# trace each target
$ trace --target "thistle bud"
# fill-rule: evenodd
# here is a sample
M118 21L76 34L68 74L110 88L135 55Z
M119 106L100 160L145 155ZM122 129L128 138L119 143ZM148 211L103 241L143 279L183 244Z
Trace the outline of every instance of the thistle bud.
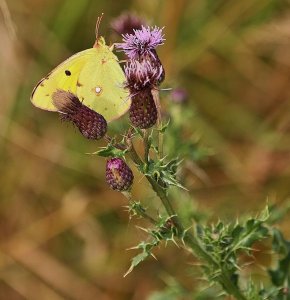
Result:
M173 90L172 90L170 94L172 102L178 104L183 104L187 102L188 100L188 93L186 89L181 88L177 88Z
M146 22L136 14L129 12L125 12L116 18L111 22L111 26L114 31L121 35L130 33L134 33L134 30L139 29L143 28L142 27Z
M119 158L112 158L107 161L106 168L106 180L110 187L114 190L122 191L126 191L129 190L132 185L134 177L132 171L129 167L124 161L123 159Z
M52 95L53 103L58 110L60 114L62 120L71 122L78 128L82 135L88 139L93 139L97 140L102 138L105 134L107 130L107 123L103 116L81 103L77 96L69 92L62 90L58 90Z
M129 116L132 123L135 126L142 129L146 129L151 127L156 124L157 118L157 109L150 89L146 89L141 92L140 92L135 95L131 96L132 101L131 104L129 111Z

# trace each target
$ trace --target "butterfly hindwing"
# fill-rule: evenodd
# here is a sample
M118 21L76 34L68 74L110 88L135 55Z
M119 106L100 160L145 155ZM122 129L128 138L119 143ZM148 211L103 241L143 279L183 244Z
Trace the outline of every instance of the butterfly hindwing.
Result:
M117 118L122 115L128 110L130 103L128 92L123 87L125 80L124 74L114 54L110 51L108 47L106 46L100 49L97 48L97 59L88 61L81 72L77 86L77 94L82 102L92 109L103 115L107 121L110 121Z

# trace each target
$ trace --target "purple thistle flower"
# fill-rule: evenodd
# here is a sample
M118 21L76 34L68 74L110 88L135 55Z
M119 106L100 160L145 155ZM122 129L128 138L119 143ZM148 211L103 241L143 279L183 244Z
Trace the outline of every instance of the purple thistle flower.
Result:
M142 26L141 29L133 30L135 32L132 34L123 34L123 43L118 43L117 48L124 51L127 56L131 59L140 59L144 56L150 56L154 59L156 59L156 54L155 50L157 46L162 45L165 39L164 38L163 31L162 33L163 28L160 29L156 26L151 28L149 27Z
M125 191L129 190L133 183L134 176L132 171L122 158L112 158L107 161L106 168L106 180L109 185L113 190L124 191Z
M114 31L121 35L130 33L134 33L134 30L138 30L142 29L142 25L146 24L145 20L144 20L137 15L129 12L125 12L111 22L111 26Z
M140 62L136 60L132 60L127 63L125 67L126 80L125 87L129 89L132 97L133 96L143 89L152 89L156 87L160 81L163 73L163 69L159 66L152 64L150 60L143 60Z
M60 114L62 120L71 122L77 127L84 137L88 139L94 139L98 140L104 136L107 130L107 123L104 117L100 114L92 110L88 107L81 103L77 96L69 92L62 90L58 90L52 95L53 103L58 110Z

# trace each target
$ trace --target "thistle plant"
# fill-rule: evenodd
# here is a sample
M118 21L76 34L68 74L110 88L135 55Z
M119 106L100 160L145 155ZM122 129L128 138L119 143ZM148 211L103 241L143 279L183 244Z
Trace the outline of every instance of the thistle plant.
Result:
M289 289L290 279L290 242L285 240L281 232L273 227L273 217L278 208L268 206L257 216L227 224L220 221L214 225L201 222L192 216L185 217L175 209L177 202L189 196L183 183L178 176L178 170L182 169L183 152L168 156L164 151L167 137L172 131L170 122L163 122L159 95L160 85L165 79L165 71L157 52L157 47L161 46L165 41L162 29L157 27L147 27L142 25L135 18L125 23L118 21L115 25L117 32L123 32L123 42L116 45L118 50L124 52L127 58L124 68L126 79L124 86L129 92L131 103L129 113L130 123L128 129L121 138L106 136L107 124L104 118L81 103L75 95L60 91L55 92L53 99L55 105L59 110L62 119L73 123L87 139L99 139L104 137L108 144L94 153L107 159L106 170L106 181L111 188L122 193L128 200L128 209L130 217L137 216L148 221L148 227L143 229L149 237L146 241L142 241L134 248L139 250L139 254L132 259L127 275L144 260L154 255L155 247L168 243L172 243L178 247L180 251L189 251L200 263L200 269L210 286L215 286L221 295L230 295L238 300L271 299L283 300L290 299ZM244 266L240 259L243 254L255 256L255 243L260 242L270 238L272 245L271 252L277 254L279 258L275 269L266 270L272 285L265 286L253 282L250 275L246 280L240 276ZM146 208L148 204L136 200L131 192L132 184L140 184L134 181L133 172L129 166L131 160L135 168L135 172L140 172L156 195L155 200L162 204L163 209L151 215ZM179 89L172 92L172 100L178 105L186 102L187 94L185 90ZM192 153L195 145L185 141L182 148ZM183 290L176 299L195 296ZM137 27L131 30L127 28L129 23ZM142 149L136 147L137 143L142 145ZM219 297L215 293L214 298Z

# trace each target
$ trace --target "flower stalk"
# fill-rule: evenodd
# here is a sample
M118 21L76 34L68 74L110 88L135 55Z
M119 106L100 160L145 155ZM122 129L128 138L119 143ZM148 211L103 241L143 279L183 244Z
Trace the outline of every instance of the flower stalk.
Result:
M149 131L147 129L143 129L143 138L144 154L144 160L147 165L149 162L149 152L150 148L149 141Z
M151 90L153 97L157 110L157 119L158 137L158 154L159 158L162 158L163 156L163 135L161 131L162 125L162 119L161 106L159 92L157 89Z

